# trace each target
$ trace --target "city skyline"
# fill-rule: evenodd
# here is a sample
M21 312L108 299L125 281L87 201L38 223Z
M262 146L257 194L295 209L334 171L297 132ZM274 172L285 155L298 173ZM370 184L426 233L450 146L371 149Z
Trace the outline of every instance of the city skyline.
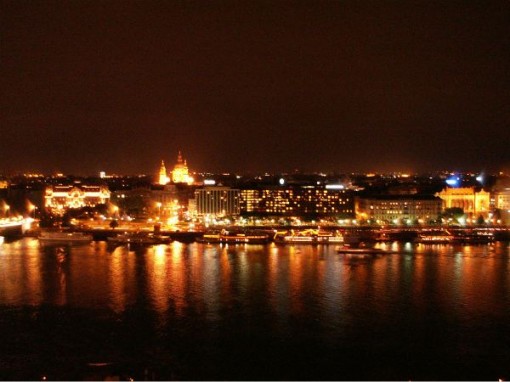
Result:
M31 172L89 175L103 172L125 174L155 174L162 159L171 163L181 149L194 172L291 172L297 169L306 172L426 172L443 170L489 172L510 171L510 111L508 107L510 74L510 4L506 2L335 2L182 2L130 1L53 3L42 2L2 2L0 66L2 87L0 126L0 174Z

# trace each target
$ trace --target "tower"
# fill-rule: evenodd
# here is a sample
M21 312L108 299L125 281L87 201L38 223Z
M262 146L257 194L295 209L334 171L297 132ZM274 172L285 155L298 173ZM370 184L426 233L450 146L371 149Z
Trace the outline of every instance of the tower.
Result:
M159 179L158 183L161 185L165 185L169 182L169 178L167 175L167 173L165 165L163 160L162 159L159 173Z

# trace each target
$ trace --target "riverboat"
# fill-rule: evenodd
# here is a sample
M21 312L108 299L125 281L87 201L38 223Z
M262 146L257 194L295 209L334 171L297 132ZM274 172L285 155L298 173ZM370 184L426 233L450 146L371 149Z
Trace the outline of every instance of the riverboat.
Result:
M107 238L108 244L119 246L123 245L132 246L147 246L163 244L169 244L172 240L170 237L152 234L153 233L137 232L125 232L116 236Z
M270 242L270 237L267 233L263 232L253 231L232 231L222 230L221 232L213 231L204 233L203 237L197 238L198 242L210 244L214 243L233 244L266 244Z
M460 230L452 230L453 239L452 237L452 243L465 244L486 244L495 241L495 237L493 232L489 230L469 229L464 229Z
M93 240L93 236L82 232L62 231L43 231L38 235L38 240L43 244L59 243L78 244L89 243Z
M449 231L445 229L441 229L437 230L424 230L419 233L416 242L424 244L448 244L454 242L454 235Z
M0 236L7 237L14 237L21 236L23 232L23 226L25 223L25 219L9 219L0 219Z
M282 233L277 233L274 238L275 242L279 244L340 244L344 243L344 236L340 233L336 231L335 232L319 230L312 230L296 231L293 230Z
M337 249L337 252L341 254L359 254L363 255L367 254L371 255L384 254L393 253L380 248L366 247L352 247L346 246Z

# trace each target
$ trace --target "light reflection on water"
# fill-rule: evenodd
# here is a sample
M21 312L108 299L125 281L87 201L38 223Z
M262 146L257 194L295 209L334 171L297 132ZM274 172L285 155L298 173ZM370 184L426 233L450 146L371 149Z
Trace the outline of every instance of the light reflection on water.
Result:
M26 239L0 245L0 306L38 306L43 304L91 309L106 308L118 315L133 311L148 312L156 317L154 333L169 335L179 328L183 337L196 336L206 344L228 336L229 330L243 336L246 330L283 341L320 344L341 355L346 351L363 352L351 344L354 338L360 347L381 351L378 347L404 352L413 350L424 352L414 341L437 345L442 341L431 338L443 324L446 328L445 351L453 357L459 352L468 354L485 351L485 347L500 336L505 341L510 340L508 330L501 334L495 332L510 323L510 252L508 244L498 243L488 246L417 245L392 243L380 246L399 253L371 256L337 254L335 246L215 245L173 243L135 250L123 247L111 250L103 241L77 247L57 246L42 247L36 239ZM196 327L185 324L199 319L204 331L202 339ZM483 350L468 350L478 342ZM407 376L398 374L389 374L390 379ZM489 323L498 328L492 332ZM295 375L283 373L293 380ZM422 374L424 378L435 375Z
M298 315L308 308L319 309L317 313L336 316L347 307L350 300L356 303L362 299L379 304L378 310L392 309L385 304L406 295L417 305L428 303L422 299L425 290L434 290L438 294L433 296L443 306L455 301L474 312L496 306L495 298L501 295L500 290L508 287L508 249L503 243L492 246L460 246L391 244L386 247L401 252L396 254L369 256L337 254L334 246L225 246L175 243L136 250L120 247L110 250L103 241L77 247L57 246L42 247L35 239L25 239L11 243L3 243L0 252L2 265L0 289L0 303L12 305L37 305L43 303L89 307L106 306L119 313L140 299L148 298L148 304L161 316L167 315L170 309L175 315L184 315L189 305L200 304L211 320L218 320L222 307L236 301L245 305L252 301L267 304L276 315Z
M377 292L392 296L397 293L396 286L402 291L410 287L416 292L426 287L436 287L445 293L454 293L479 299L481 291L490 298L505 280L501 280L508 269L508 249L503 245L454 247L437 245L401 246L402 253L389 255L367 256L336 254L334 246L219 246L173 243L134 251L121 246L112 251L102 242L76 247L57 246L41 247L35 239L26 239L3 245L0 254L2 262L1 304L37 305L43 302L79 305L107 305L119 312L146 292L150 297L151 304L157 312L166 313L171 303L180 315L191 300L202 301L217 314L218 307L223 299L231 299L233 277L240 297L246 297L255 289L264 290L269 302L276 306L288 299L293 313L303 310L304 296L309 296L345 299L347 290L351 296L360 293ZM397 249L395 242L390 249Z

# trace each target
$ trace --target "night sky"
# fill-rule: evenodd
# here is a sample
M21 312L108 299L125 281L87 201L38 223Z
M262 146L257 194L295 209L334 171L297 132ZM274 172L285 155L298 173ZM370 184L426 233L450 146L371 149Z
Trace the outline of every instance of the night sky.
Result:
M472 1L266 1L76 1L44 1L0 0L1 63L0 174L35 171L87 175L103 171L122 174L157 173L161 158L173 165L180 148L192 171L291 172L297 169L307 172L413 171L418 172L447 169L462 171L510 171L510 2Z

